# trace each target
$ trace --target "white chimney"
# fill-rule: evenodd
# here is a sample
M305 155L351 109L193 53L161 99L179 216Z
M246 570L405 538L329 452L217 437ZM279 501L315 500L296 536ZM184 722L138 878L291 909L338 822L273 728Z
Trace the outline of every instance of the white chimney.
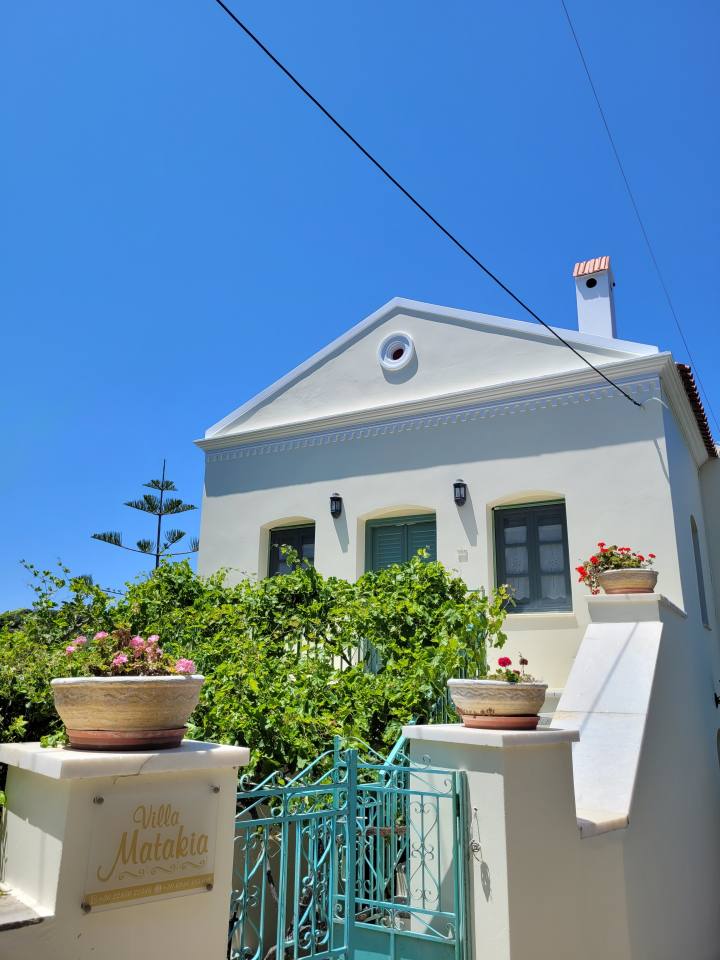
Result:
M575 278L579 332L607 338L616 338L616 330L613 291L614 284L609 255L574 264L573 277Z

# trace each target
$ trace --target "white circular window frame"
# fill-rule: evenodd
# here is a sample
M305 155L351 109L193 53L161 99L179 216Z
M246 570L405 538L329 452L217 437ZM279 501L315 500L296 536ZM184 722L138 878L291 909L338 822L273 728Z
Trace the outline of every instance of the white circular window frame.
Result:
M415 355L415 348L413 340L409 334L402 332L395 332L384 338L378 348L378 359L382 368L390 372L394 372L404 369L413 359ZM401 348L403 352L399 358L393 359L391 355Z

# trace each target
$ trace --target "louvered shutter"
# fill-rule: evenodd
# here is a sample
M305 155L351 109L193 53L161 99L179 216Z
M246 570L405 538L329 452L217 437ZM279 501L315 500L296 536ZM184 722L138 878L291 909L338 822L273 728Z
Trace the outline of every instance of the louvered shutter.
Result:
M421 549L427 549L429 553L429 560L434 561L437 559L436 538L436 525L434 520L420 523L411 523L406 526L407 536L407 556L403 559L408 560L414 556Z
M376 571L383 569L395 563L402 563L404 559L404 530L402 526L394 525L392 526L379 526L372 529L372 569Z

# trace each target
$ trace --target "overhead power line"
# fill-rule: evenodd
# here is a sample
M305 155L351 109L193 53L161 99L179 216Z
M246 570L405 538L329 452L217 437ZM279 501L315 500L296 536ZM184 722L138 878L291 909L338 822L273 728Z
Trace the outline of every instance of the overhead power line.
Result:
M691 364L694 367L697 381L705 397L705 401L717 428L720 432L720 426L711 405L708 393L702 382L698 367L693 357L668 288L627 176L598 93L565 0L560 0L566 17L596 104L630 201L669 308Z
M486 266L407 189L388 171L386 167L361 144L349 131L300 81L237 16L222 0L214 1L253 42L362 154L438 229L464 254L521 307L592 370L635 406L642 407L642 404L629 395L625 390L594 365L549 325L518 296L494 273Z

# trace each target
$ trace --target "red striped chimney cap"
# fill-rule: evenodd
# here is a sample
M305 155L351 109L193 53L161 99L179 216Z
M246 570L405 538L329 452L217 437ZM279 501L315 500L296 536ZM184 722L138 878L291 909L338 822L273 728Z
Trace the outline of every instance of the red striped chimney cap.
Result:
M573 270L573 277L578 277L609 270L610 268L610 256L604 256L576 263Z

